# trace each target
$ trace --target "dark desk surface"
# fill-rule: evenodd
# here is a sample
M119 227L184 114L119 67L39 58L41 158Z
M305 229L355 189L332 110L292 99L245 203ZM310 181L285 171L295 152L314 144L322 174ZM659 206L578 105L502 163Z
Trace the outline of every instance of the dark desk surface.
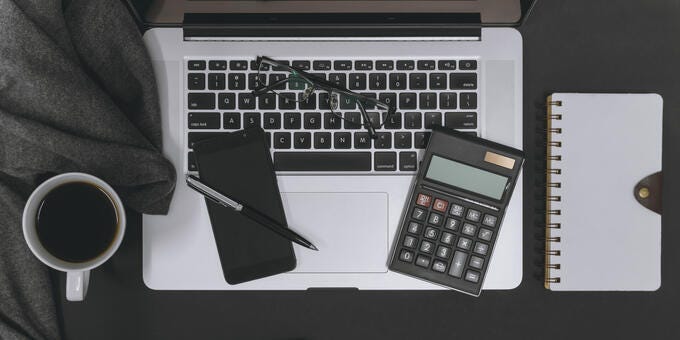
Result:
M525 184L533 183L543 175L536 171L541 149L535 147L540 127L536 119L543 114L542 102L553 91L596 92L658 92L664 97L664 204L661 290L650 293L555 293L543 289L534 251L542 243L535 238L540 220L533 211L537 206L531 186L525 186L524 279L519 288L511 291L485 291L478 299L447 291L268 292L173 292L151 291L142 283L141 254L141 218L133 215L122 248L106 265L93 272L89 295L84 303L65 303L62 296L61 308L66 336L72 339L194 338L327 339L405 338L436 339L466 338L571 339L578 338L628 338L665 339L680 338L680 329L674 309L680 306L680 249L674 240L680 240L680 210L672 208L680 206L680 154L674 146L680 145L680 30L680 1L539 0L530 18L520 30L524 37L525 93L525 147L529 160L525 170ZM59 282L63 293L63 275Z

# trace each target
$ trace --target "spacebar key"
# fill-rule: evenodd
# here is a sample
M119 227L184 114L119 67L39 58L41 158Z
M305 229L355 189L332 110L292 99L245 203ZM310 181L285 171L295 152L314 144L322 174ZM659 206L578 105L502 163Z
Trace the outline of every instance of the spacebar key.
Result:
M274 166L276 171L370 171L372 165L370 152L274 152Z

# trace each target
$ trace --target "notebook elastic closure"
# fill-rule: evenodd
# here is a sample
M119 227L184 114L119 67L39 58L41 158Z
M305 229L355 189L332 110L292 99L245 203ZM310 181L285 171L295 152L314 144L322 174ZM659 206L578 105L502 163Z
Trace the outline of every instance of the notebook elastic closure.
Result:
M643 206L659 214L662 214L662 172L657 172L644 178L635 185L633 192L635 199Z

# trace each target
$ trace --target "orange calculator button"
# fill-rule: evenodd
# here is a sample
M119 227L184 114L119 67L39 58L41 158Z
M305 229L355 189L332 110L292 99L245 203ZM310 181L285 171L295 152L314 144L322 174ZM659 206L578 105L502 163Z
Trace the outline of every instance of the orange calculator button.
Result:
M421 206L428 207L430 206L432 199L432 197L427 195L422 194L418 194L416 204Z
M433 207L433 209L442 212L446 212L448 206L448 202L440 199L435 199Z

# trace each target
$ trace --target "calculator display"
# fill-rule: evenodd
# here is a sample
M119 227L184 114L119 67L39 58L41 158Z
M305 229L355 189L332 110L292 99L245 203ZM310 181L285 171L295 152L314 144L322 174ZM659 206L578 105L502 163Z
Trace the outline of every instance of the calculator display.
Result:
M426 173L425 178L473 192L498 200L502 197L509 179L506 177L438 156L433 155Z

